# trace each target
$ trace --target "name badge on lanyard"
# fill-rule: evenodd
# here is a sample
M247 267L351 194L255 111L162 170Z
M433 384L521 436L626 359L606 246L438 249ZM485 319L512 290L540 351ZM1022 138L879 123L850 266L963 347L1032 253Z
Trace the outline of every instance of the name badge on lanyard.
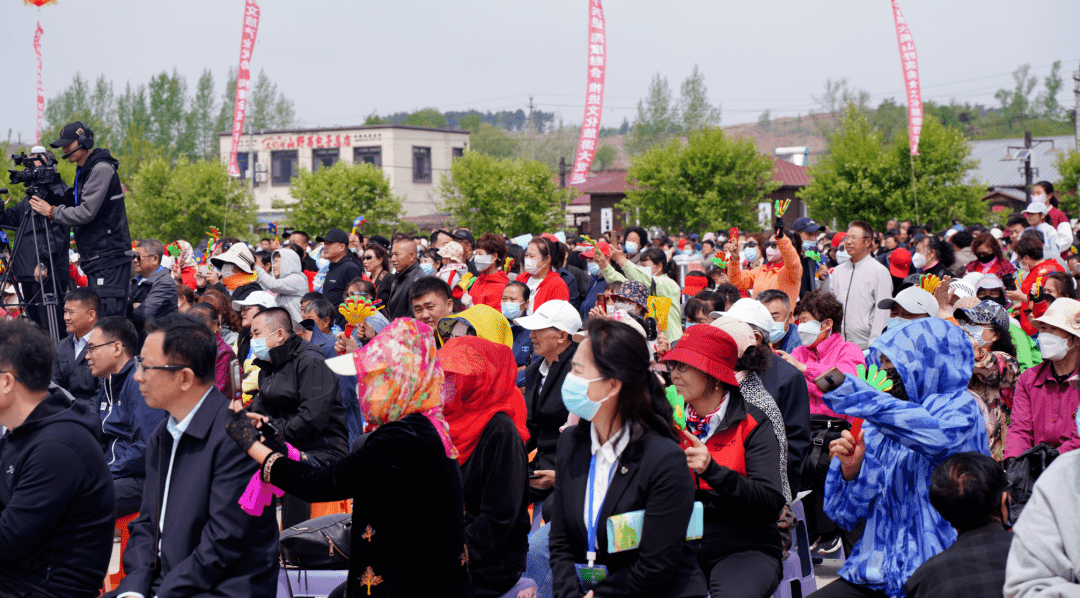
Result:
M592 590L601 582L608 578L608 570L604 564L596 565L596 545L597 525L599 517L599 513L593 509L595 484L596 458L595 454L591 457L589 474L588 511L588 543L586 556L588 564L575 564L575 570L583 591L587 593ZM613 464L609 474L609 488L616 468Z

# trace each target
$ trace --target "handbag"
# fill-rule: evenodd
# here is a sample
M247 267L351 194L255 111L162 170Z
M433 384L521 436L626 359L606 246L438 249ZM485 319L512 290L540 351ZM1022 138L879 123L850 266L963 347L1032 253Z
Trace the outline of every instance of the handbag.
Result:
M279 546L279 556L281 567L323 570L348 569L351 543L352 513L339 513L323 516L302 522L281 532Z
M1004 466L1008 483L1008 490L1011 501L1010 510L1011 521L1016 522L1021 512L1031 496L1034 484L1038 478L1051 462L1059 456L1059 451L1045 444L1040 443L1024 452L1018 456L1005 459Z
M802 464L801 479L801 490L808 490L814 487L815 480L819 477L818 467L824 452L825 463L829 462L829 446L832 441L841 437L842 431L851 429L851 424L845 420L824 415L813 414L810 418L811 430L811 450Z

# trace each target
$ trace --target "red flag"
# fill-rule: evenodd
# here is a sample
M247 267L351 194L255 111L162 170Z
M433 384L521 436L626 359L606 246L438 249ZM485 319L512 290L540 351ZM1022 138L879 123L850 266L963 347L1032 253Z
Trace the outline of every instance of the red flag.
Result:
M584 183L597 148L603 102L603 94L606 66L606 52L605 25L601 0L589 0L588 65L588 77L585 113L571 177L571 184Z
M37 66L37 89L36 108L37 112L35 142L39 144L41 131L45 101L44 100L42 72L41 38L43 31L38 21L34 37L33 45L36 54Z
M243 129L247 99L250 91L250 62L256 38L260 15L260 9L255 0L246 0L245 5L240 58L237 77L232 136L232 146L228 171L231 176L240 176L237 162L237 151Z
M911 155L919 155L918 148L923 120L923 110L916 52L911 32L899 7L896 0L892 0L892 7L904 78L909 114L909 138Z

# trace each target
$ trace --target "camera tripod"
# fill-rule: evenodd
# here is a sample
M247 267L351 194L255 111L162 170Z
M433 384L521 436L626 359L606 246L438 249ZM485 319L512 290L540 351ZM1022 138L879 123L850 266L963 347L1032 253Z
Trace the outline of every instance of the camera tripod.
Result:
M10 249L4 271L0 276L0 290L12 283L16 291L17 307L25 312L29 306L41 306L43 322L37 323L46 327L51 338L56 344L61 339L61 331L57 315L60 294L57 278L61 273L56 271L53 255L53 241L49 223L45 217L35 212L27 205L26 212L20 220L15 239ZM33 276L37 284L37 291L32 297L27 298L21 284L16 284L12 263L29 234L33 239L35 256L40 258L41 250L39 232L44 232L47 263L37 262ZM7 193L7 189L0 189L0 193ZM31 189L26 192L31 196ZM12 306L6 303L5 308Z

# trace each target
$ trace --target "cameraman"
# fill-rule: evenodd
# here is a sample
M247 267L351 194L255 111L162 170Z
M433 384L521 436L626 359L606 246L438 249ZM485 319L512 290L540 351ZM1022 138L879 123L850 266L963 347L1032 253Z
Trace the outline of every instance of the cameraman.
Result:
M55 206L36 196L29 201L34 210L63 226L74 226L76 245L81 258L82 268L88 279L88 287L99 295L102 305L101 317L125 315L127 292L133 255L129 233L123 191L117 171L118 161L112 157L107 149L91 149L93 145L93 133L83 122L77 121L64 126L57 141L51 143L51 147L64 149L63 158L78 165L71 201L62 206Z
M63 322L64 297L69 281L68 226L39 217L36 222L26 222L23 238L16 245L17 253L10 255L11 281L21 287L21 302L25 304L28 317L46 331L50 329L47 324L45 307L42 303L44 290L52 293L55 276L56 305L52 307L58 324ZM67 188L56 174L49 183L28 184L26 197L12 207L0 210L0 227L15 229L34 213L30 210L31 192L43 196L48 203L60 203ZM24 164L23 172L12 171L12 183L16 178L25 179L24 173L30 173L40 168L51 169L55 175L56 158L42 146L34 146ZM49 245L51 240L52 261L55 271L48 271L50 262Z

